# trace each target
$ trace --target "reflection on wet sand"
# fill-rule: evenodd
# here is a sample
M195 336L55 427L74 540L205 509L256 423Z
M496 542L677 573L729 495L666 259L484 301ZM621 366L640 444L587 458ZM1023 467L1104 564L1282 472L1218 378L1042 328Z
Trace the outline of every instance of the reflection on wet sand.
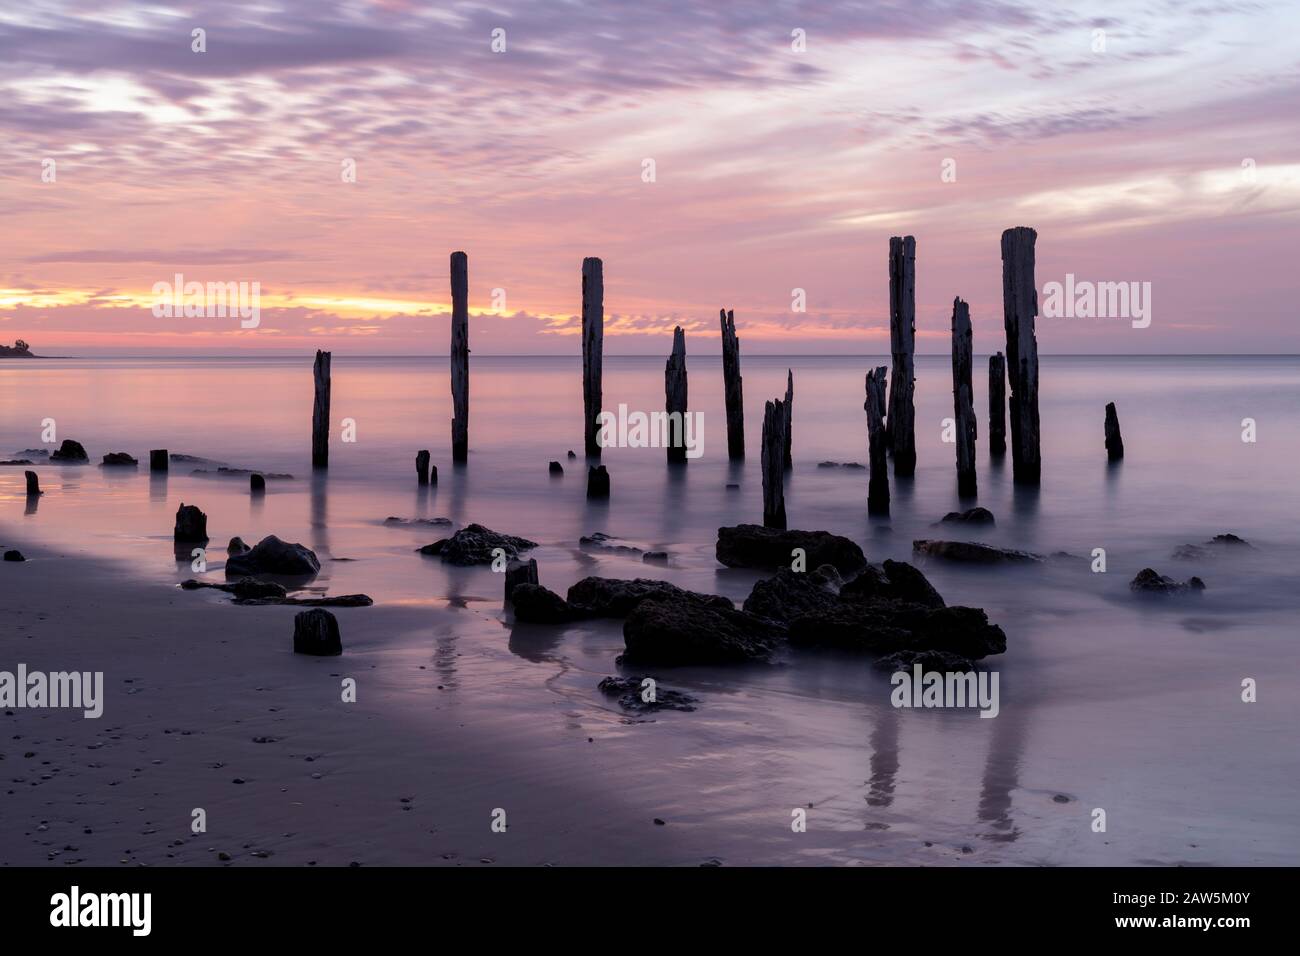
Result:
M1018 787L1020 767L1027 735L1027 723L1020 712L1008 708L992 720L991 739L986 759L978 811L979 820L991 827L990 831L982 834L983 839L999 842L1014 842L1021 832L1015 827L1011 812L1013 791Z
M866 800L869 805L879 807L888 807L892 805L899 764L899 716L892 707L881 711L880 717L870 737L871 746L869 791Z

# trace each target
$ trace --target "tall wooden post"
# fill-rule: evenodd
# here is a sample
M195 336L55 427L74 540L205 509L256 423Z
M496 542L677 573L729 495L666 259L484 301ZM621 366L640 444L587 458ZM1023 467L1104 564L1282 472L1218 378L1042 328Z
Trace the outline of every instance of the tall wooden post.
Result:
M1105 436L1105 445L1109 461L1113 462L1122 460L1124 456L1124 446L1120 430L1115 403L1111 402L1106 405L1104 426Z
M1006 450L1006 368L1005 357L1001 351L989 357L989 452L992 457L1002 457Z
M792 469L792 420L793 398L793 383L792 370L788 369L787 388L783 405L784 425L783 469Z
M452 455L455 462L467 461L468 443L469 391L468 298L467 256L463 251L452 252L450 259L450 275L452 303L450 361L451 385L453 404L452 435Z
M1014 482L1022 484L1039 485L1041 471L1038 391L1039 369L1034 320L1038 312L1034 272L1036 231L1027 227L1016 227L1003 232L1001 242L1003 273L1004 323L1007 345L1006 350L1010 388L1010 413Z
M582 336L583 358L584 437L586 454L592 457L600 457L598 417L602 407L603 337L603 264L601 258L589 257L582 261Z
M972 360L973 336L968 304L959 298L954 298L951 329L952 337L952 364L958 486L959 497L974 497L977 493L977 482L975 462L975 447L977 428L973 399L972 374Z
M312 467L322 469L328 468L328 442L330 422L331 364L331 353L317 350L314 365L314 395L312 437Z
M895 476L910 476L914 474L916 461L914 423L915 260L915 239L911 236L890 238L889 270L890 292L890 327L892 362L892 378L890 382L887 423L888 439L893 451Z
M665 374L666 411L669 415L668 423L667 460L671 463L686 463L685 437L687 408L687 377L684 330L675 326L672 351L666 363ZM675 413L677 428L673 427Z
M763 523L765 527L783 529L787 527L783 490L785 431L786 413L781 400L766 401L762 432L761 464L763 495Z
M890 508L890 496L887 467L887 443L885 433L887 368L882 366L866 373L866 399L864 403L868 425L869 461L868 515L888 515Z
M736 334L733 311L720 310L725 406L726 412L729 460L741 460L745 457L744 446L743 403L742 378L740 373L739 342Z

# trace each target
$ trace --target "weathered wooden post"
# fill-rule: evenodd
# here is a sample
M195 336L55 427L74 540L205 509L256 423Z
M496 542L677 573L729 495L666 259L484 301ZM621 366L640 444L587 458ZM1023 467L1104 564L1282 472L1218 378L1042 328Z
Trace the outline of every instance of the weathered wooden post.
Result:
M602 381L603 365L603 264L601 258L587 257L582 262L582 322L584 433L586 455L600 458L598 417L601 410L603 397Z
M763 492L763 523L765 527L785 529L787 525L783 491L785 432L786 413L781 400L766 401L762 433L761 464Z
M1105 445L1109 461L1113 462L1122 460L1124 456L1124 447L1119 425L1115 403L1111 402L1106 405L1104 429L1105 433Z
M328 445L330 421L331 363L331 353L317 350L314 365L314 394L312 440L312 467L323 469L328 467Z
M783 428L784 434L783 469L792 469L792 420L793 398L793 381L792 370L788 368L787 388L783 405Z
M452 435L452 454L454 462L466 462L468 448L469 376L467 255L462 251L452 252L450 259L450 272L452 303L450 360L451 384L453 404Z
M973 403L972 368L973 336L968 304L959 298L954 298L951 329L952 337L952 363L958 491L960 497L973 497L978 493L975 461L975 445L977 434L977 425Z
M672 351L666 363L665 372L666 411L668 415L666 429L668 433L666 437L667 459L669 463L686 463L685 437L688 394L684 332L679 325L674 330Z
M734 311L720 310L724 383L724 395L726 412L729 460L744 460L743 395L739 356L739 342L735 332Z
M416 460L417 482L418 486L427 486L429 482L430 454L429 450L421 450L417 452Z
M586 495L587 499L604 499L610 497L610 476L605 465L589 466Z
M38 474L30 470L25 471L26 489L26 496L30 498L35 497L39 497L42 493L39 486Z
M264 494L266 488L264 475L258 473L250 474L250 494L254 496Z
M887 437L893 452L895 476L910 476L914 474L916 460L914 426L915 256L915 241L913 236L891 237L889 259L890 303L890 327L892 362L892 377L890 381L887 421Z
M1039 485L1041 471L1038 393L1039 367L1034 321L1038 311L1034 272L1036 231L1028 227L1016 227L1003 232L1001 242L1003 271L1004 324L1007 344L1006 352L1010 387L1010 415L1014 482L1022 484Z
M989 357L989 454L994 457L1002 457L1006 450L1006 363L1002 351Z
M167 472L169 469L168 449L155 449L150 451L150 468L151 472Z
M866 374L866 399L864 403L868 425L869 461L868 515L889 515L890 497L887 466L887 443L885 433L887 367L881 366Z

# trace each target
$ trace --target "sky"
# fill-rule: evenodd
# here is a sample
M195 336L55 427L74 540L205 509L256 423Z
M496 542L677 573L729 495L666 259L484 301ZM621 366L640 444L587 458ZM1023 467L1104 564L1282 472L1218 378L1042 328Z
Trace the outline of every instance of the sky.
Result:
M1016 225L1038 230L1036 282L1134 282L1149 290L1150 321L1040 315L1037 335L1042 353L1300 353L1295 308L1300 196L1300 2L1215 0L1025 3L1014 0L789 3L609 2L235 2L179 4L25 0L0 11L0 342L25 339L41 354L268 353L445 354L449 340L449 253L469 254L471 347L476 354L579 354L582 258L604 259L606 353L668 354L674 325L685 328L689 352L719 352L718 309L732 308L745 354L877 354L888 349L888 240L916 236L917 351L947 353L953 297L969 302L977 354L1002 349L1000 233ZM237 316L156 316L157 288L179 274L189 283L258 283L257 327Z

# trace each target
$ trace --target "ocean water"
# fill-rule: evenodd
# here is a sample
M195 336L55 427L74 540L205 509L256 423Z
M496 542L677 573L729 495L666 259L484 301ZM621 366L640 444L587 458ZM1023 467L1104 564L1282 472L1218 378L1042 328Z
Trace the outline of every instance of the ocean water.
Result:
M501 579L486 568L455 569L413 552L445 529L384 526L384 517L445 517L535 539L542 583L561 594L583 575L650 576L743 601L758 574L720 568L712 554L718 526L761 521L759 442L763 400L783 396L787 367L795 374L793 469L785 484L789 526L852 536L872 560L909 559L915 537L971 537L998 545L1075 555L1030 568L974 568L929 562L922 567L949 603L981 606L1008 634L1008 653L985 662L1000 674L1000 715L893 709L888 678L857 657L789 651L767 666L662 670L662 681L700 697L699 710L617 728L625 749L612 773L634 775L647 759L672 772L653 784L678 817L744 832L755 862L928 862L924 842L973 849L953 863L1300 863L1300 827L1292 811L1300 764L1293 737L1300 701L1299 357L1044 357L1041 376L1043 482L1036 492L1012 487L1010 458L992 463L987 453L987 359L976 358L979 503L995 513L998 526L978 534L933 527L945 512L972 504L957 500L953 445L942 442L944 419L953 415L948 358L917 359L917 474L910 482L891 480L892 516L866 517L866 470L817 468L821 460L867 462L863 375L888 356L743 357L748 459L739 466L727 462L720 358L688 357L690 408L703 414L703 457L669 469L662 449L606 449L613 491L608 503L586 502L579 360L475 357L471 369L470 462L451 465L447 359L334 357L331 462L327 476L310 473L311 358L73 359L0 362L0 458L41 447L44 422L85 445L92 459L123 450L142 460L136 472L37 462L44 496L33 509L24 499L23 467L0 467L0 535L123 565L155 583L194 576L171 551L172 517L182 500L208 512L214 581L231 535L253 542L270 532L312 546L324 560L318 587L409 608L415 632L427 610L455 608L464 679L489 706L494 680L510 681L510 707L543 713L558 694L572 712L617 723L617 708L594 689L623 647L618 621L542 630L516 625L501 606ZM663 359L606 357L605 408L663 409ZM196 475L176 462L166 479L150 477L147 452L156 446L238 467L293 474L253 500L243 479ZM1150 600L1131 595L1127 581L1146 566L1176 577L1202 576L1209 588L1197 597ZM579 548L578 537L599 530L672 555L668 568ZM1192 562L1172 559L1173 548L1234 532L1255 546ZM1103 445L1104 405L1116 402L1128 457L1109 467ZM789 832L790 807L816 805L816 824L802 840ZM430 449L439 484L416 488L414 455ZM1258 702L1241 701L1243 679L1258 681ZM1105 548L1107 572L1092 573L1089 555ZM1108 832L1092 831L1095 808L1107 810ZM421 719L416 688L401 705ZM355 442L341 440L343 419L355 423ZM547 461L560 460L566 474L549 477ZM1253 420L1255 441L1243 441L1243 420Z

